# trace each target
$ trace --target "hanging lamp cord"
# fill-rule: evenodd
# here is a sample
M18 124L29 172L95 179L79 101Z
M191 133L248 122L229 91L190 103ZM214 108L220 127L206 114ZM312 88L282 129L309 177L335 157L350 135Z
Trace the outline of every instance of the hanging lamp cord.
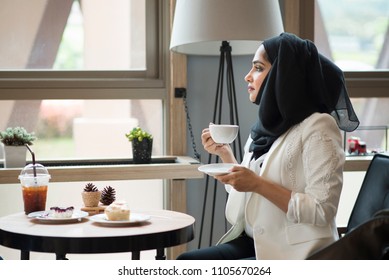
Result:
M188 128L192 144L192 147L194 154L195 159L199 161L200 162L201 157L200 153L198 153L197 149L193 132L193 129L191 124L191 120L189 114L188 106L187 103L186 94L184 94L183 97L184 106L186 115L187 123Z

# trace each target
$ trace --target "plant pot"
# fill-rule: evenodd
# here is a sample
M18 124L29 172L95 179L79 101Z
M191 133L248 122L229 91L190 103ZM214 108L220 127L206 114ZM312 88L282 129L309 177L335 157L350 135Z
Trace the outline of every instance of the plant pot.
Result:
M138 164L147 164L151 162L153 139L143 139L142 141L138 141L138 139L133 139L132 142L133 159L133 163Z
M4 167L7 168L18 168L23 167L27 164L26 163L27 150L25 146L10 146L4 145Z
M96 191L98 192L82 192L82 198L85 206L88 207L96 207L100 204L99 203L101 196L101 191Z
M0 143L0 160L3 164L4 166L4 156L5 158L4 153L4 144L2 143Z

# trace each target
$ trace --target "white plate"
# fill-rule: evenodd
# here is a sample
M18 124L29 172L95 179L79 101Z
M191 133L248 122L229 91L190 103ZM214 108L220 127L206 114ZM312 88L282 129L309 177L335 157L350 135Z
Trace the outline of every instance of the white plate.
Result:
M105 214L99 214L91 216L89 219L100 224L108 226L126 226L144 222L149 221L150 217L151 216L142 214L134 213L130 213L130 220L126 221L114 221L108 220Z
M231 172L229 171L233 166L237 166L239 164L229 164L220 163L216 164L211 164L203 165L198 168L198 170L207 174L211 176L227 174Z
M82 219L83 218L89 216L88 212L75 210L72 216L68 218L56 218L50 215L50 211L39 211L30 213L27 217L36 219L43 222L52 223L61 223L72 222L81 221Z

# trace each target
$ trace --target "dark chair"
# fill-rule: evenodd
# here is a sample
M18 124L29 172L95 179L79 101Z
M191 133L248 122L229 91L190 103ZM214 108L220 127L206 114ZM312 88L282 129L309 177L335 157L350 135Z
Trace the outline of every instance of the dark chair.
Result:
M340 239L328 246L310 256L308 259L367 259L387 259L389 256L389 154L375 154L367 170L362 184L348 222L347 227L338 229L340 234Z

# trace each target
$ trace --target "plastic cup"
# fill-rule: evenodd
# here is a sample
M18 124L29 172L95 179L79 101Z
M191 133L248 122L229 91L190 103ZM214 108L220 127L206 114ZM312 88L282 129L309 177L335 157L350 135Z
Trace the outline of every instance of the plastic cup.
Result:
M39 164L28 164L22 171L18 178L19 178L22 188L22 192L23 198L25 215L37 211L44 211L46 207L47 192L48 186L49 181L51 177L46 169L43 165Z

